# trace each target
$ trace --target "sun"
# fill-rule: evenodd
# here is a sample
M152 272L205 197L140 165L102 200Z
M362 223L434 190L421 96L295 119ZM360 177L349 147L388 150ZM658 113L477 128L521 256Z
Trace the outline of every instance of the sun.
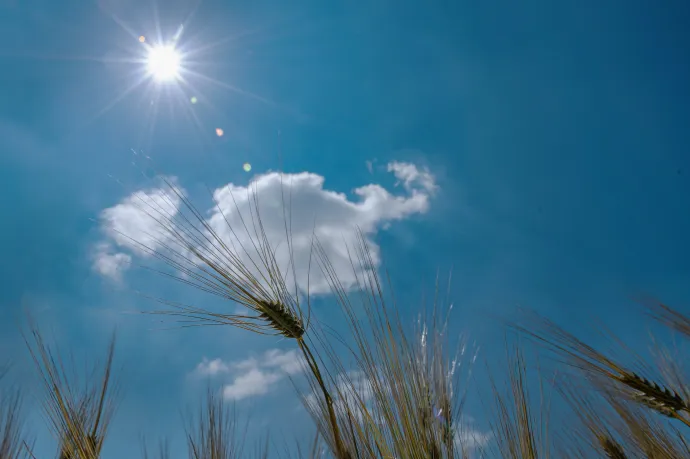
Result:
M147 59L147 65L148 71L153 78L160 82L172 81L178 79L180 71L181 57L179 52L171 45L159 46L150 48Z

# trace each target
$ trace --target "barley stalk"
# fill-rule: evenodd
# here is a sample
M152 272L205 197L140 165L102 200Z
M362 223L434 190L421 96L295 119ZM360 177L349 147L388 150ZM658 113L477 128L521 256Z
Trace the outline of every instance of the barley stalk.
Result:
M156 239L164 250L152 248L133 240L141 248L170 266L182 274L163 274L201 290L234 302L247 308L250 314L229 314L210 311L205 308L179 304L161 299L157 300L174 308L153 313L182 317L188 326L211 325L231 325L258 333L278 335L295 340L327 404L330 423L339 457L344 458L349 457L342 442L332 398L320 369L318 360L305 338L309 320L303 313L298 293L290 293L260 218L258 197L255 192L250 204L251 222L246 222L235 201L235 207L240 223L250 238L249 246L244 245L220 207L217 208L234 240L229 242L221 236L178 188L166 180L172 195L182 203L187 212L174 216L164 209L143 201L141 209L160 226L170 242ZM289 231L286 222L286 233L290 250L291 246ZM298 284L293 276L295 290ZM249 253L252 248L256 255Z
M614 382L621 395L625 395L653 410L666 416L677 420L689 426L690 403L676 392L631 370L613 360L546 319L536 315L527 313L535 324L533 331L522 326L511 324L512 327L543 344L556 353L565 356L570 365L589 377L594 377L597 387L602 388L606 381ZM646 367L637 357L639 366Z
M356 282L352 290L356 294L349 294L340 282L338 275L319 241L315 241L316 257L344 314L346 326L353 338L352 344L341 341L354 361L354 377L330 344L322 344L326 348L336 376L331 378L338 404L336 412L344 429L343 436L346 446L353 456L409 459L420 458L457 458L457 449L461 450L462 457L467 457L463 441L458 446L455 420L459 419L462 406L462 388L459 382L460 371L456 371L456 360L449 362L445 346L446 323L436 323L436 308L431 325L431 339L429 344L425 325L412 340L403 325L395 306L388 306L370 249L362 232L358 231L358 241L350 258ZM323 420L327 415L323 402L307 407L326 438L328 431ZM358 294L362 305L354 306L352 298Z

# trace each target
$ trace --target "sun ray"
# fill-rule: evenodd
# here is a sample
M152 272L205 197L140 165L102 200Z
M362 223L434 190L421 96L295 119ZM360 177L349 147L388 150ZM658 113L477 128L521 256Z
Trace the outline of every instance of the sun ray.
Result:
M147 81L148 77L144 75L137 80L132 84L126 88L123 92L116 97L102 109L98 113L95 118L97 118L105 114L110 110L128 95Z
M15 53L6 53L0 53L0 57L7 58L14 58L31 59L51 61L55 60L60 61L94 62L105 63L130 64L140 64L143 60L140 58L128 57L104 57L85 55L53 55L29 52Z
M140 137L139 145L143 143L147 149L150 147L155 129L157 118L159 106L160 96L160 91L154 91L153 98L154 96L153 104L150 105L149 108L146 121L147 127L146 132L141 134L141 136L146 136L143 142Z
M279 24L289 22L300 15L294 15L274 20L270 23L241 30L233 34L228 35L215 41L196 47L189 49L190 54L199 55L223 45L240 39L262 34L263 38L265 39L269 37L265 32L273 29ZM198 37L198 33L189 40L191 42L195 42Z
M124 21L121 20L118 16L111 12L106 12L117 25L124 31L133 38L136 39L141 35L137 33L134 30L127 26Z
M259 95L253 93L249 91L244 90L236 86L218 80L207 76L189 69L185 69L185 73L193 76L196 78L212 83L218 86L232 91L244 96L261 102L269 106L278 107L278 104L270 100Z

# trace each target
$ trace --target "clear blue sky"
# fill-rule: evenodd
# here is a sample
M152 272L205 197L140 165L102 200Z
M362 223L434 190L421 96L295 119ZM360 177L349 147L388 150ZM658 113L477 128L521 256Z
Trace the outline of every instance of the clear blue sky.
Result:
M317 210L328 201L325 189L344 194L329 216L337 224L364 221L411 319L418 299L432 287L436 273L453 271L451 290L456 307L458 333L469 328L488 356L501 352L502 332L486 313L509 314L516 305L533 307L577 331L595 316L607 322L622 315L615 330L625 338L645 326L627 296L650 292L683 310L689 302L690 235L690 8L686 1L500 1L238 2L170 0L158 4L128 0L0 0L0 204L2 244L0 314L2 358L15 360L14 376L27 385L36 383L17 329L23 304L65 345L95 356L116 324L120 335L118 355L124 392L104 459L137 453L139 432L156 441L161 434L180 442L179 409L199 398L204 387L190 375L204 357L236 363L288 345L233 329L206 331L150 331L152 320L124 312L152 308L134 290L194 301L196 293L132 267L109 277L93 267L99 255L137 255L107 236L100 217L137 190L151 187L150 170L177 177L180 185L203 200L204 187L241 186L269 171L308 172L324 178L323 189L309 181L302 190ZM155 45L158 34L169 41L182 22L186 24L178 46L189 52L184 61L190 86L146 80L127 92L144 72L139 34ZM257 396L240 402L252 415L254 435L277 417L289 420L274 429L290 441L290 426L307 419L291 401L289 381L282 379ZM352 218L337 213L369 198L352 192L371 183L409 204L358 207ZM434 187L397 180L386 166L395 160L433 178ZM40 455L52 454L50 438L39 440Z

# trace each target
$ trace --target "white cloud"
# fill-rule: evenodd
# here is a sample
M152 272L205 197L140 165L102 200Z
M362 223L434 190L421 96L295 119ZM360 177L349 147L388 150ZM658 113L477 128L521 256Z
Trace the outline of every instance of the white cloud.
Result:
M281 174L273 172L260 175L248 186L228 184L215 190L213 194L214 204L208 213L207 224L230 246L235 246L242 259L251 267L251 260L258 261L257 253L252 244L256 239L252 225L252 210L257 196L260 219L269 242L276 251L274 256L289 283L294 279L302 292L317 294L330 292L327 279L316 266L312 247L313 235L317 237L344 288L349 290L363 273L354 271L347 248L357 246L357 227L367 238L375 268L380 264L379 248L370 238L393 222L427 212L431 195L436 188L433 177L427 170L420 171L413 164L394 162L387 166L405 186L406 195L393 195L379 184L370 184L352 190L356 199L350 199L347 195L324 188L325 177L312 173ZM135 192L116 206L104 210L101 214L102 229L108 241L137 255L146 256L148 252L132 240L153 249L160 249L169 238L161 230L161 226L141 208L153 214L152 208L174 217L181 211L179 198L163 188ZM286 217L290 232L293 272L286 234ZM244 230L243 218L250 231Z
M133 257L128 253L115 250L114 246L128 250L136 255L145 257L150 255L151 251L158 249L170 239L168 234L163 231L158 221L177 215L180 205L180 198L168 189L156 188L134 192L115 206L102 211L100 217L101 229L107 239L96 244L93 254L93 269L100 274L115 280L120 280L123 272L130 266ZM166 178L172 185L177 180L173 177ZM178 192L184 192L178 188Z
M169 239L169 235L163 230L159 222L174 217L178 212L181 204L180 199L175 193L162 187L134 192L115 206L102 211L100 217L101 227L105 235L118 246L132 251L138 256L148 256L151 252L145 248L154 249L158 248ZM175 183L175 178L166 178L171 183ZM184 193L178 187L177 192Z
M202 376L216 376L220 374L224 374L230 372L230 366L219 358L217 359L210 360L204 357L200 363L197 366L194 372L195 375Z
M289 376L300 373L303 369L303 360L300 354L295 350L284 351L279 349L272 349L262 354L259 358L251 357L243 360L231 362L226 362L220 359L209 360L205 358L198 364L193 373L197 377L226 375L230 377L230 382L224 385L223 390L224 397L231 400L240 400L252 396L265 395L279 382Z
M362 371L354 370L346 373L337 375L335 379L336 387L335 394L338 394L338 398L342 398L355 403L359 401L366 403L373 397L373 388L370 380ZM316 404L321 396L320 392L312 393L306 396L307 404L312 405Z
M264 354L264 358L262 362L263 366L270 368L278 368L286 374L291 375L297 374L303 370L303 360L300 355L297 354L297 351L293 350L285 352L278 349L273 349L268 351Z
M371 401L374 395L374 389L371 381L362 371L351 371L346 374L340 374L336 377L337 397L334 408L338 412L345 413L348 406L352 410L350 414L363 421L362 403L367 411L372 412ZM455 446L465 452L472 453L478 449L486 447L492 438L491 432L478 430L474 425L474 418L464 415L456 422L455 437ZM321 398L321 394L313 392L306 397L307 405L315 408Z
M361 422L364 420L365 412L372 413L372 408L369 403L374 395L372 384L370 379L362 372L357 370L353 370L343 374L338 374L335 379L336 386L333 392L334 402L334 410L341 415L345 416L349 414ZM318 391L313 391L304 398L304 402L309 410L318 411L319 403L323 401L323 394Z
M460 427L456 429L455 444L460 449L467 452L471 452L486 447L492 438L492 433L489 431L482 431L472 426L472 422L465 419L461 421Z
M98 243L93 252L93 261L92 266L95 271L104 276L117 281L121 280L122 273L129 267L132 260L131 256L127 254L118 252L114 253L111 245L107 243Z
M399 183L402 183L406 190L414 192L416 190L421 190L427 193L433 194L437 189L434 176L424 167L421 171L415 164L394 161L388 164L387 169L389 172L393 172Z
M338 375L337 380L337 387L339 392L347 399L357 394L359 400L366 403L373 397L373 389L371 381L362 371L351 371L344 375Z
M240 400L252 396L263 395L267 393L272 385L282 379L281 375L277 373L263 371L258 368L253 368L247 372L236 377L232 383L224 386L223 390L223 394L226 399L235 400Z

